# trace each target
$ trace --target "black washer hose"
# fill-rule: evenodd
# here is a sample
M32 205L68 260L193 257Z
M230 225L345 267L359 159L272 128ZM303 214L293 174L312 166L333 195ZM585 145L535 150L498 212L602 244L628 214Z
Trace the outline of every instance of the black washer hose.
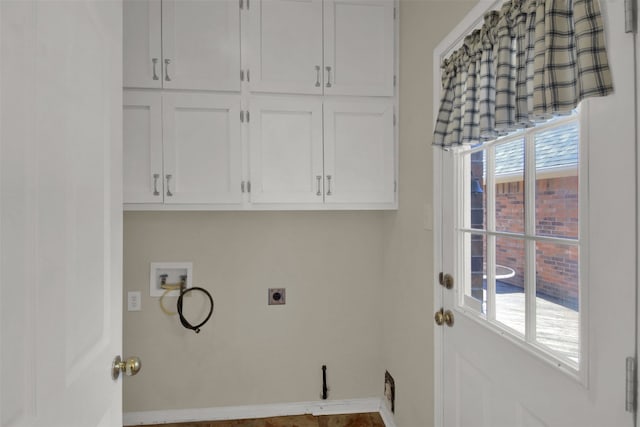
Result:
M181 291L180 295L177 301L177 311L179 315L181 323L185 328L195 331L195 333L199 333L202 326L211 318L214 308L214 303L213 299L211 295L206 289L199 287L190 287L192 288L187 288ZM183 315L182 311L183 307L183 296L187 293L193 291L199 291L207 295L210 302L210 309L208 314L204 320L199 324L195 326L189 323Z

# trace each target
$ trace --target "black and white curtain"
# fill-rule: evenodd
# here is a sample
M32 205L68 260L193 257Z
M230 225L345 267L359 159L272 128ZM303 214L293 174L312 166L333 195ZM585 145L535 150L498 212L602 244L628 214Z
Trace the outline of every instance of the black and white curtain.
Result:
M467 35L462 46L442 62L442 99L435 127L433 144L444 148L464 144L477 144L554 117L568 114L586 97L605 96L612 92L613 86L605 47L603 26L598 0L510 0L505 2L500 10L485 13L483 27Z

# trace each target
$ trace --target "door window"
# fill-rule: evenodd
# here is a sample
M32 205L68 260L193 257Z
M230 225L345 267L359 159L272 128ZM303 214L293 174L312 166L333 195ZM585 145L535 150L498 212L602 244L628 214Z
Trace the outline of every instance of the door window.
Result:
M457 300L460 308L500 334L510 337L539 355L578 372L582 353L580 336L585 323L580 314L581 290L585 287L580 274L582 245L580 205L583 191L581 183L579 113L474 147L467 148L457 156L457 188L464 195L458 203L456 242L460 256L458 270L464 284Z

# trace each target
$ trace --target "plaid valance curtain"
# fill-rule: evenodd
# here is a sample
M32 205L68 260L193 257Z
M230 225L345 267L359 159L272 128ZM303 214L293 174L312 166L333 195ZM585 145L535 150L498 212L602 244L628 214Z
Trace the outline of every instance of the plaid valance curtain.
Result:
M442 98L434 132L434 146L449 147L464 144L477 144L554 117L570 113L584 97L605 96L612 92L613 86L605 47L603 26L598 0L508 0L499 11L485 13L483 26L464 38L464 45L442 62Z

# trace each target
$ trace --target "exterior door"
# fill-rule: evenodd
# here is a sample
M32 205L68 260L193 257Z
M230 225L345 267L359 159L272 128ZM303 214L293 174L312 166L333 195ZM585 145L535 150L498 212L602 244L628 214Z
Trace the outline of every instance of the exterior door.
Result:
M323 70L322 66L323 52L322 0L265 0L250 2L250 44L248 53L250 70L250 91L255 92L269 92L311 94L322 94Z
M463 152L435 150L439 197L442 201L441 234L435 238L443 272L453 275L453 289L437 286L436 307L453 315L453 326L436 326L438 379L436 424L444 426L563 426L633 426L634 414L625 411L625 359L635 354L636 251L635 158L634 53L633 35L624 33L623 2L601 1L615 89L613 96L583 102L576 134L579 141L573 171L548 162L567 156L567 150L544 156L544 141L551 139L553 148L572 136L554 134L560 128L551 126L539 134L526 134L505 144L497 144L474 157ZM579 222L570 226L556 217L570 218L560 210L571 204ZM517 185L524 185L524 196L512 204L502 197L503 193L515 193ZM559 210L543 218L541 213L548 202ZM520 223L503 221L508 207ZM575 286L571 289L559 286L566 277L572 277ZM556 293L550 292L544 280L548 272L557 275L549 280ZM563 191L562 204L547 199ZM477 7L467 23L484 12ZM565 227L562 231L548 232L546 227ZM514 284L520 275L525 287ZM577 183L572 194L568 182Z
M382 96L394 96L394 0L324 0L324 95Z
M240 12L237 0L202 1L198 0L163 0L162 8L163 88L179 89L235 91L240 91Z
M111 375L112 362L122 349L122 191L121 164L122 148L122 2L4 1L0 4L1 35L0 194L1 267L0 306L0 424L4 427L23 426L46 427L114 427L122 425L122 380L114 381Z
M163 105L164 185L164 202L168 204L175 203L241 203L241 155L242 151L240 135L240 97L236 95L194 94L163 94Z

